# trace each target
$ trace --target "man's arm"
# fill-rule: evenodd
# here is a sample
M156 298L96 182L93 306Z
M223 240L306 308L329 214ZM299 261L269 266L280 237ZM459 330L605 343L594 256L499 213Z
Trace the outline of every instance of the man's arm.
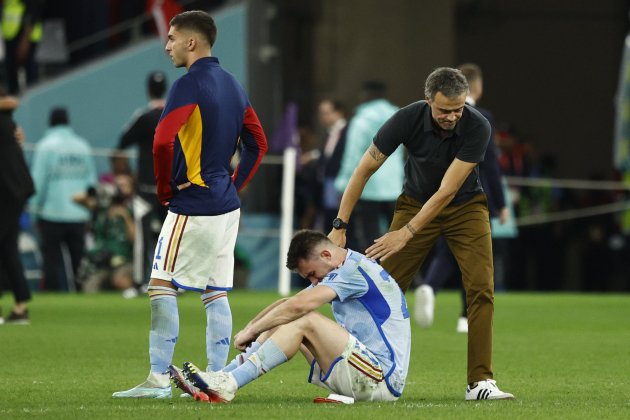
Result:
M440 213L452 200L468 176L477 164L466 162L455 158L447 170L442 180L440 187L422 207L407 225L398 230L390 232L375 240L375 243L367 249L366 255L371 258L384 260L391 255L401 250L414 235L418 233Z
M361 159L357 167L354 171L342 196L337 217L347 223L354 207L361 196L366 184L370 178L383 164L388 157L381 152L373 142ZM345 229L332 229L328 236L332 242L339 246L344 247L346 242L345 233Z
M285 300L280 300L271 305L264 310L241 331L234 336L234 347L240 350L243 350L262 333L278 326L286 324L297 319L331 301L336 297L336 293L331 287L323 286L306 289L294 296Z
M253 108L250 106L246 109L243 124L244 126L241 134L241 138L244 148L241 157L240 162L233 175L233 180L238 191L241 191L251 179L258 169L261 161L268 149L267 140L260 122Z
M156 128L153 145L154 165L154 172L156 180L158 199L163 205L167 204L174 194L173 188L171 184L173 159L175 138L181 127L187 122L189 117L195 109L197 105L195 102L178 107L169 109L169 103L166 108L168 110L162 117Z

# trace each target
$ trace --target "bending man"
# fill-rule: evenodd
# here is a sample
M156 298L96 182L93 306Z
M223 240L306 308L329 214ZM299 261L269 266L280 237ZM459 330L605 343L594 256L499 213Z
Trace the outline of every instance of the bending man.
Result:
M438 68L429 75L425 83L425 100L410 104L393 115L378 132L350 179L341 200L339 211L329 235L334 244L345 246L345 230L353 209L369 179L402 143L407 150L403 190L398 200L389 232L377 239L367 250L367 257L381 259L383 267L397 280L402 290L406 291L434 243L440 235L444 236L461 269L467 303L469 328L468 343L468 367L466 400L487 399L512 399L513 395L500 391L495 383L491 364L492 342L493 304L494 299L492 249L487 201L479 180L477 164L483 159L490 137L490 124L479 112L465 102L469 86L461 71L450 68Z

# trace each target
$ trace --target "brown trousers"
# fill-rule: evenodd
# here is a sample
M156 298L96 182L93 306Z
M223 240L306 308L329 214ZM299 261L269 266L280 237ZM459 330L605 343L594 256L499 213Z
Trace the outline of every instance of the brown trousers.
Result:
M491 235L487 202L484 194L478 194L466 203L447 207L407 243L404 248L381 263L398 283L403 291L407 290L437 238L443 234L461 269L463 286L466 293L469 329L468 334L468 384L493 377L491 362L492 356L492 337L494 302L493 265ZM402 228L419 212L423 204L405 195L398 197L390 231Z

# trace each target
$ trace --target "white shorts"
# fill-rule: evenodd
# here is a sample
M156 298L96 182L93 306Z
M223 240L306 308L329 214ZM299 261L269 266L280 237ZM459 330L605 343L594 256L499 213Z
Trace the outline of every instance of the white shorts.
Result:
M330 390L335 393L351 397L358 401L395 401L399 399L390 392L384 379L380 364L374 355L363 344L350 334L347 345L342 355L333 362L328 373L324 374L317 362L313 361L308 381L313 384Z
M172 282L177 287L188 290L203 291L207 289L216 290L231 290L233 285L234 259L234 250L239 224L240 208L226 214L214 216L188 216L175 214L169 211L162 227L154 255L151 277Z

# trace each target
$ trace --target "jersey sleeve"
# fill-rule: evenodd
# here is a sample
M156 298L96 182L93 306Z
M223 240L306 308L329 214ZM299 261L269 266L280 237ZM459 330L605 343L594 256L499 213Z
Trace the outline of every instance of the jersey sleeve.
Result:
M324 278L320 284L327 286L333 289L337 295L339 301L343 302L348 299L358 298L364 295L368 290L368 285L364 278L358 270L358 262L354 261L348 259L341 268L332 271Z
M240 162L233 174L233 180L237 191L242 190L251 179L258 169L261 161L268 149L267 140L260 122L253 108L249 104L245 111L242 131L241 134L242 150Z
M158 199L163 205L173 197L175 187L172 183L172 170L175 139L180 129L185 125L193 111L198 106L196 97L197 87L195 82L192 78L184 76L174 83L169 93L164 110L155 131L153 146L154 166L154 171L156 182Z

